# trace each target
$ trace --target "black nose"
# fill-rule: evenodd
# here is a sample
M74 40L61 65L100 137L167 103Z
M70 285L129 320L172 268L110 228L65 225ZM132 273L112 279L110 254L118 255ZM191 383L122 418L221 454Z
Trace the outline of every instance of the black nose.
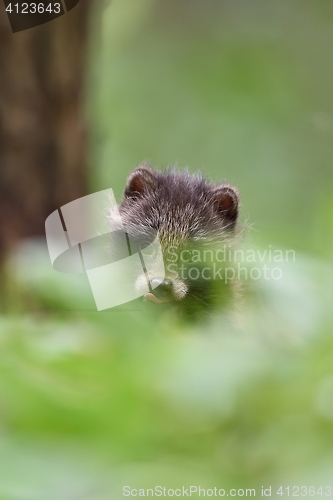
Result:
M162 280L157 278L153 278L150 283L152 288L152 292L156 297L163 298L170 296L172 292L172 283L170 280L166 279Z

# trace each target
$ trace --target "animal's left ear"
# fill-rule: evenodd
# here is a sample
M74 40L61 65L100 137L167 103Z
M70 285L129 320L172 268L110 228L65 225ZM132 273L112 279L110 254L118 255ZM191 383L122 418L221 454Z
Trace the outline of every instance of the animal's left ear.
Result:
M214 188L213 192L213 196L214 210L218 213L225 223L227 228L233 229L236 223L238 215L239 200L239 196L237 190L229 185L224 184Z

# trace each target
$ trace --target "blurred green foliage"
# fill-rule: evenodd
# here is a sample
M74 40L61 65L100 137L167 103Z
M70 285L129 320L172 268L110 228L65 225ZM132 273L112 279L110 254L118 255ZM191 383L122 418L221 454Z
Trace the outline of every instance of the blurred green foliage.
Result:
M139 487L200 485L207 488L256 488L259 497L261 486L277 488L282 485L332 485L333 455L333 354L332 325L333 171L332 166L333 4L322 0L227 1L117 0L105 3L101 19L95 19L89 58L89 79L87 111L93 134L91 157L91 191L112 187L120 200L128 171L145 159L157 167L176 163L201 171L214 180L227 179L241 190L242 218L251 224L246 244L252 248L296 249L296 262L282 263L283 279L255 282L254 295L245 301L238 325L217 316L208 324L184 325L157 309L149 314L138 302L97 314L86 283L74 276L58 274L52 270L43 245L25 246L11 264L16 277L10 293L11 313L0 317L0 409L1 440L0 499L121 499L123 486Z

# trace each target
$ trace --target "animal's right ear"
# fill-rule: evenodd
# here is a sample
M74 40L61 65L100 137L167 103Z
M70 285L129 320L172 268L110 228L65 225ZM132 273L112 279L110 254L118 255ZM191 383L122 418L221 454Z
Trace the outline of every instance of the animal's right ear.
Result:
M131 172L128 178L127 183L124 193L126 198L137 198L141 197L144 193L150 190L154 189L157 183L157 173L148 165L141 165Z

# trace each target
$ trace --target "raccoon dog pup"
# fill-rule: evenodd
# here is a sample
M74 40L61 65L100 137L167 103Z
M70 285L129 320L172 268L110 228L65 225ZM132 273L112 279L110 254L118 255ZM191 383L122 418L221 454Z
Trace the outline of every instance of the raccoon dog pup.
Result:
M225 281L222 268L226 266L230 252L237 238L236 226L239 206L239 195L235 188L226 183L216 184L208 183L202 175L171 169L162 172L156 171L148 164L144 164L132 171L128 177L123 199L119 206L119 211L123 224L130 230L131 226L140 227L143 236L148 238L151 230L157 233L163 256L165 272L164 276L152 273L147 277L144 272L136 280L137 289L148 281L155 286L144 296L147 300L155 303L172 304L179 308L185 315L194 316L207 313L214 305L225 304L233 295L233 285Z

